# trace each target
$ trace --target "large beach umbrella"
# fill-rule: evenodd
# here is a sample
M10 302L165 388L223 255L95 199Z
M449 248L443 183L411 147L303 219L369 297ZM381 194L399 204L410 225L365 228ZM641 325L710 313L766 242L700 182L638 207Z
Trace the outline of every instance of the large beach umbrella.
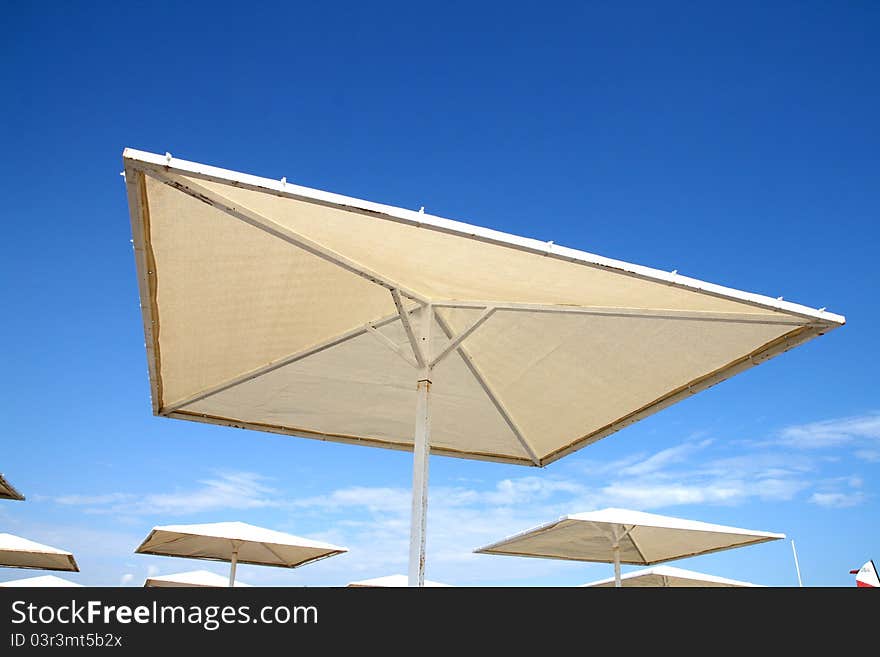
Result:
M197 570L162 576L151 576L147 578L144 583L144 587L167 588L194 587L229 587L229 578L217 574L206 570ZM251 587L251 585L238 581L234 581L234 587Z
M156 526L134 552L147 554L231 562L228 586L234 586L237 563L293 568L347 552L346 548L240 522L220 522L203 524Z
M757 531L624 509L608 508L602 510L563 516L557 520L528 530L476 550L477 553L548 558L581 561L614 563L615 586L621 586L620 564L651 565L683 558L786 538L784 534Z
M414 451L409 578L416 584L424 578L425 517L429 453L542 467L657 411L843 324L844 317L790 302L711 284L692 278L416 212L159 155L126 149L123 155L154 413L161 416L347 443Z
M408 575L398 574L392 575L351 582L346 587L359 588L382 587L407 587L409 583ZM452 585L427 580L424 580L423 586L428 587L448 587Z
M66 579L52 575L39 576L0 582L0 587L37 587L44 588L67 587L84 587L82 585Z
M24 496L11 485L4 477L2 473L0 473L0 499L17 500L25 500Z
M78 572L79 570L73 555L69 552L6 533L0 533L0 567L5 567L68 571Z
M670 566L656 566L651 568L647 568L621 575L620 579L622 587L698 587L720 588L733 587L760 587L761 585L716 576ZM615 587L617 578L612 577L581 585L585 587Z

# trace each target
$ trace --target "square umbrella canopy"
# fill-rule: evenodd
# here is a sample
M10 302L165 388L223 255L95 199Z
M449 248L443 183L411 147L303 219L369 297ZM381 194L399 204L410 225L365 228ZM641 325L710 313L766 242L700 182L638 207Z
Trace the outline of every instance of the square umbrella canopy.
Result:
M69 552L6 533L0 533L0 567L52 570L78 572L79 570L73 555Z
M52 575L41 576L12 580L0 582L0 587L38 587L42 588L67 587L84 587L82 585L66 579Z
M359 588L382 587L407 587L409 584L408 575L396 574L394 575L386 576L351 582L346 587ZM448 587L452 585L427 580L424 580L423 586L428 587Z
M621 585L625 587L724 587L760 587L761 585L716 576L670 566L657 566L625 574L620 577ZM613 577L581 585L583 587L614 587L617 580Z
M744 529L618 508L608 508L598 511L569 515L475 550L478 553L548 558L581 561L613 563L615 567L615 586L621 586L620 564L650 565L785 538L784 534Z
M326 558L347 552L346 548L240 522L221 522L201 524L156 526L135 551L137 553L231 562L228 586L234 586L236 567L238 563L294 568Z
M198 570L162 576L152 576L147 578L144 583L144 587L165 588L196 587L229 587L228 578L206 570ZM234 583L234 587L251 587L251 585L238 581Z
M10 484L4 477L2 473L0 473L0 499L17 500L23 500L26 498Z
M414 451L413 519L411 525L410 578L423 578L428 453L542 467L661 409L845 323L842 316L568 248L411 211L173 158L129 149L123 153L154 413L161 416L348 443Z

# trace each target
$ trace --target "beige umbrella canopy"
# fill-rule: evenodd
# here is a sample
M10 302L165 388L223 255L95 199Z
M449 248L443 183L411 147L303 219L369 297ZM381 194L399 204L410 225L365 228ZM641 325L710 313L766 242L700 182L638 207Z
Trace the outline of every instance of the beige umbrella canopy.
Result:
M79 571L73 555L69 552L45 545L7 533L0 533L0 567L36 569L66 571Z
M348 443L415 451L410 577L421 582L424 576L424 538L428 453L542 467L661 409L845 323L839 315L666 272L416 212L154 154L127 149L123 154L155 415Z
M202 524L157 526L153 528L148 536L134 552L138 553L231 562L228 586L234 586L236 565L240 563L288 568L295 568L315 561L347 552L346 548L240 522L221 522Z
M738 587L760 587L761 585L716 576L670 566L656 566L621 575L620 579L622 587L662 587L666 588L695 587L721 588ZM581 585L585 587L614 587L616 579L612 577Z
M228 587L228 578L206 570L197 570L162 576L153 576L149 577L145 580L144 587L163 588L202 587ZM251 587L251 585L238 581L234 583L234 587Z
M47 588L70 587L82 587L82 585L66 579L52 575L41 576L12 580L0 582L0 587L32 587Z
M15 500L25 500L24 496L11 485L4 477L2 473L0 473L0 499Z
M786 538L782 534L731 527L625 509L608 508L602 510L564 516L555 521L530 529L474 551L478 553L611 563L615 564L615 585L621 586L620 564L651 565L673 560Z

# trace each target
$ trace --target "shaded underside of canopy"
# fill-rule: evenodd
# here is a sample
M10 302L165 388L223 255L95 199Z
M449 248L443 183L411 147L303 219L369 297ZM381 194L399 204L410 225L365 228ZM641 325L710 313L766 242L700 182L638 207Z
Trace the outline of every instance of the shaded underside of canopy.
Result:
M228 587L229 577L203 570L196 570L162 576L152 576L145 579L144 587L151 588L171 588L204 587L217 588ZM251 587L251 585L236 580L233 587Z
M295 568L318 560L347 552L346 548L297 536L238 522L223 522L202 524L158 526L153 528L148 536L135 551L139 553L228 562L232 560L233 552L237 549L237 563L291 568Z
M79 572L79 570L73 555L69 552L6 533L0 533L0 566L5 567Z
M592 512L564 516L555 521L530 529L475 551L479 553L609 563L614 561L613 545L617 536L621 564L652 565L668 561L776 540L784 538L783 534L738 528L624 509L610 508Z
M426 304L433 306L431 353L439 355L454 337L480 320L481 324L432 371L432 453L542 466L704 388L842 324L842 317L633 265L425 215L178 160L126 150L125 164L155 414L164 416L330 440L411 450L417 371L396 349L413 356L404 319L413 323Z
M659 587L670 588L719 588L758 587L763 586L748 582L735 580L684 569L667 566L659 566L624 574L620 577L622 587L651 588ZM615 586L615 578L611 577L582 585L584 587L599 587L610 588Z

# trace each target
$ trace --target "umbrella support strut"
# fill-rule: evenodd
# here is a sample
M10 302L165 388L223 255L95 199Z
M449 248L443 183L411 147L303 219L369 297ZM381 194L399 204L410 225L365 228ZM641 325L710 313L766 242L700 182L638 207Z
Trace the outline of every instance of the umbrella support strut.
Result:
M237 562L238 558L239 548L237 545L233 547L231 561L229 580L228 587L234 587L236 571Z
M625 529L622 534L620 534L617 526L612 531L612 546L614 566L614 585L616 589L622 587L621 574L620 551L620 540L627 537L635 528L635 524L628 529Z

